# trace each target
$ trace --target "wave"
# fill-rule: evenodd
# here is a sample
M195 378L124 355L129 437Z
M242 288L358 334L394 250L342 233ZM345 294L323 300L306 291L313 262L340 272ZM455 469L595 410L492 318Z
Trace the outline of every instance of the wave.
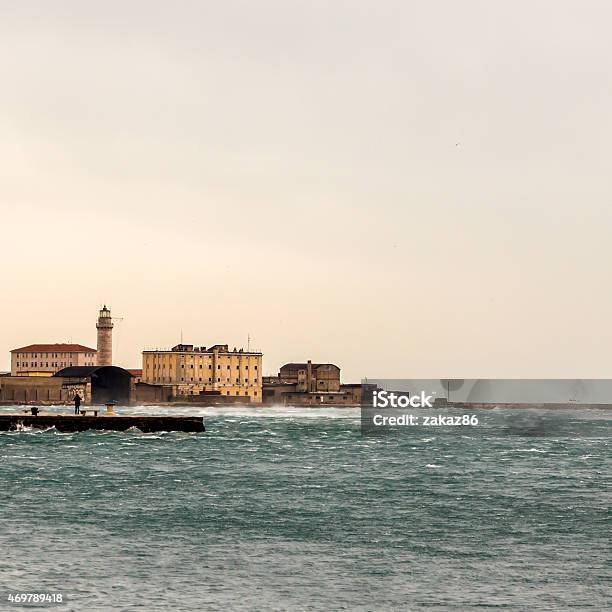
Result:
M208 407L196 406L179 406L175 407L161 406L136 406L128 408L115 409L118 414L148 415L153 414L163 416L177 416L228 417L228 423L237 417L259 418L308 419L318 419L322 418L358 420L360 416L360 407L344 407L340 408L320 407L269 406L263 407L243 405L228 405L226 406L212 406Z

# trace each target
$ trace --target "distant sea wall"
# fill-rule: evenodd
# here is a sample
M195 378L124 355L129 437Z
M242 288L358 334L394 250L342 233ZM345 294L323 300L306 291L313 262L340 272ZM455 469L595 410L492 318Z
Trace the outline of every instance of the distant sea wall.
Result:
M515 403L493 402L453 402L449 403L445 402L444 405L451 408L466 409L583 409L587 408L600 409L612 409L612 404L594 403L580 403L576 402L556 403Z

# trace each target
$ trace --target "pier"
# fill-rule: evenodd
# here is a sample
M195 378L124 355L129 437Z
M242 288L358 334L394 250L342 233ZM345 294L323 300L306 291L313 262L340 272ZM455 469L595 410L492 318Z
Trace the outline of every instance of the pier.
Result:
M206 431L202 417L167 416L122 416L110 415L98 416L55 414L51 415L21 414L0 415L0 431L18 431L25 428L49 429L54 427L62 433L79 432L90 430L126 431L133 427L145 433L165 431L175 431L191 433L198 433Z

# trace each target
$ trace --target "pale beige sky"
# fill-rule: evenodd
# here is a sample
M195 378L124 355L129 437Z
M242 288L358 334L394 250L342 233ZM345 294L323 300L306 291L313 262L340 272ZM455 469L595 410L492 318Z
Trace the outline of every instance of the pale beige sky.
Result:
M0 308L0 369L9 369L9 349L34 342L71 341L95 345L95 312L106 301L120 317L115 338L117 364L138 368L142 347L173 345L180 337L197 344L246 345L247 333L264 353L265 371L272 374L284 362L310 359L340 364L345 381L371 377L612 377L609 275L611 219L612 3L605 1L366 1L292 0L0 2L0 220L3 260Z

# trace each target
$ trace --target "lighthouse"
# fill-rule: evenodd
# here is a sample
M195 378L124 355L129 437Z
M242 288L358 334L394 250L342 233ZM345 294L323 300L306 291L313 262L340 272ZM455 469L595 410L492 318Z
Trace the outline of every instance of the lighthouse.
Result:
M96 327L97 327L97 366L105 366L112 365L112 334L113 326L111 312L105 305L99 312L99 315Z

